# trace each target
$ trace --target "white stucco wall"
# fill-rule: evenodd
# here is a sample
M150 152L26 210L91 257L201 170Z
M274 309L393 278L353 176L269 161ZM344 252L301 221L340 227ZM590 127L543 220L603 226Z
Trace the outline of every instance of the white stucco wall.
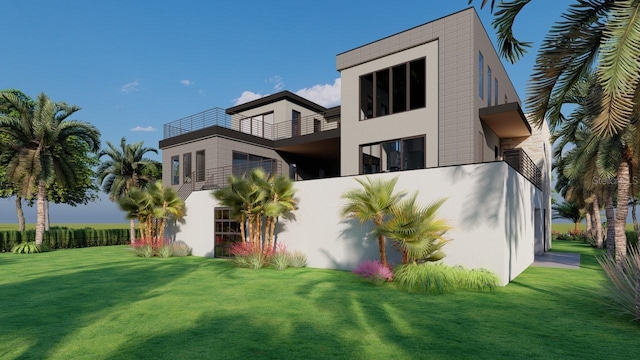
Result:
M400 176L395 190L406 190L409 194L419 189L419 201L426 204L444 196L448 199L440 209L440 216L448 220L453 228L447 235L452 241L443 248L447 256L443 262L452 265L460 265L470 268L486 268L497 273L503 284L507 284L530 265L534 258L534 208L541 207L543 194L504 162L488 163L418 170L389 174L378 174L372 176L386 178ZM352 177L300 181L295 184L300 207L295 213L295 221L283 222L277 240L287 245L289 250L299 250L308 255L310 267L351 270L364 260L378 258L377 242L369 232L371 227L354 221L344 221L338 214L345 201L340 197L346 190L360 186ZM208 191L193 192L186 201L188 216L174 239L184 241L193 247L193 254L197 256L213 256L213 213L216 203ZM390 261L399 263L399 254L390 246Z

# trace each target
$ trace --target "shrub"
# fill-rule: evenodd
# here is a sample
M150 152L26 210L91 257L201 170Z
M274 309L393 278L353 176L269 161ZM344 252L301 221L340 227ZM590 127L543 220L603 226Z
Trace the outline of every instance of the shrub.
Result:
M289 265L290 259L290 254L286 251L286 247L282 244L278 244L270 260L270 263L273 268L277 270L282 270L286 269Z
M192 250L185 242L181 241L177 241L170 244L172 248L173 256L177 257L181 257L190 256Z
M152 246L148 244L136 244L132 245L132 246L134 253L137 256L147 258L153 257L154 253L154 250Z
M45 245L44 244L40 245L41 246L36 245L35 241L27 241L29 242L24 242L14 246L11 250L11 251L16 254L25 253L23 254L37 253L49 251L49 248Z
M610 281L606 286L608 303L613 309L622 314L629 316L636 321L640 321L640 250L636 247L630 247L626 258L619 266L616 262L614 257L607 254L597 258L598 261L604 270Z
M378 286L393 280L393 272L389 268L385 266L378 260L368 260L359 264L357 268L352 271L353 273L362 277L371 283Z
M171 245L169 244L164 244L166 245L162 245L157 251L157 255L162 258L168 258L172 256L173 256L173 249Z
M247 242L240 242L231 245L230 249L230 253L234 258L235 264L239 267L244 267L252 269L259 269L268 265L272 252L265 250L253 250Z
M307 265L307 256L303 253L299 251L296 251L292 253L289 253L289 267L295 268L299 268L306 267Z
M430 293L435 293L440 294L454 291L458 289L491 290L500 285L500 280L496 274L486 269L475 269L469 270L460 266L451 267L441 263L428 263L402 265L396 272L394 277L394 281L398 289L409 292Z

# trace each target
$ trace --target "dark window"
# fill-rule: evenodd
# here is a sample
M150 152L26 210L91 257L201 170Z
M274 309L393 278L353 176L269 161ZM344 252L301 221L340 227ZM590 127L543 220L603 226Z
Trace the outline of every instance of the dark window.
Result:
M201 150L196 152L196 181L201 182L201 181L205 181L205 150Z
M498 80L496 77L494 80L495 87L494 92L495 102L494 100L494 105L498 105L498 91L499 89L498 84Z
M421 136L364 145L360 146L361 168L361 173L366 174L416 169L421 169L425 167L425 137Z
M185 153L187 154L183 154L183 183L187 183L191 182L191 175L192 177L191 170L192 172L191 165L191 153Z
M360 118L361 120L422 108L426 106L426 59L422 58L414 61L398 65L391 68L383 69L360 77Z
M479 80L479 96L480 98L484 98L484 64L483 57L482 53L479 53L478 67L479 73L478 72Z
M301 134L301 114L299 111L293 110L292 113L292 136L300 136Z
M321 126L321 121L318 119L313 119L313 122L314 132L318 132L322 131Z
M230 250L232 244L242 241L240 231L240 223L235 219L231 219L230 208L214 208L214 235L215 239L214 256L217 257L231 257Z
M273 111L268 113L262 114L250 117L240 119L240 131L249 134L264 138L273 139Z
M233 174L236 176L241 176L251 171L251 170L260 168L268 174L268 175L275 174L276 170L275 165L275 160L269 158L263 157L257 155L249 154L238 152L233 152L232 156Z
M295 163L291 163L290 165L289 163L289 178L293 180L296 180L297 174L297 166Z
M492 96L492 91L491 82L492 72L490 67L487 67L487 100L488 106L491 106Z
M499 157L499 150L498 146L494 146L494 156L495 160L500 160Z
M179 168L179 156L173 156L171 159L171 185L175 185L179 184L180 173Z

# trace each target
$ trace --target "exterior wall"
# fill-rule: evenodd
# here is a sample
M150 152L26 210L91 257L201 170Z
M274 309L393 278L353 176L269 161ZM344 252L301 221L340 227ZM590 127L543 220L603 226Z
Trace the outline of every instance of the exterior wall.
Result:
M426 204L443 197L448 198L438 213L442 218L447 219L453 228L447 235L451 241L443 249L447 255L443 262L452 265L460 265L470 268L485 268L496 272L505 285L533 263L534 231L534 209L541 206L543 200L542 193L504 162L489 163L408 171L392 174L379 174L370 176L388 179L399 176L396 190L419 191L418 201ZM295 183L299 205L294 221L281 221L276 241L285 243L288 249L301 251L308 255L310 267L351 270L364 260L378 258L377 242L370 232L370 225L340 218L339 211L345 202L341 197L345 191L360 186L352 176L299 182ZM193 254L199 256L211 256L213 252L213 211L217 203L207 190L191 193L186 202L188 216L174 239L184 241L194 248ZM399 254L389 244L390 260L395 263L400 262Z
M438 40L426 44L343 70L341 74L342 87L341 92L342 99L341 112L341 176L358 174L360 169L359 146L370 143L419 135L426 135L425 145L426 149L425 158L427 167L438 167L438 96ZM372 72L397 65L420 57L426 57L426 72L427 96L425 108L406 111L401 113L360 120L360 93L359 88L360 76Z
M503 150L518 148L522 148L541 171L542 175L542 188L545 200L544 204L540 209L545 211L543 212L545 225L544 238L544 243L536 248L536 254L540 254L545 251L551 248L551 185L552 181L551 176L551 156L550 131L545 121L540 128L532 123L528 117L532 130L532 135L528 137L501 139L501 146Z
M256 155L277 160L282 162L282 171L286 171L287 164L277 152L273 149L219 136L215 136L200 139L174 146L167 147L162 150L163 180L163 184L171 184L171 157L178 155L180 159L180 183L172 186L177 189L184 184L183 173L183 154L188 153L192 153L192 171L196 170L195 166L196 151L205 150L205 169L212 169L229 166L233 166L232 159L232 154L234 151Z

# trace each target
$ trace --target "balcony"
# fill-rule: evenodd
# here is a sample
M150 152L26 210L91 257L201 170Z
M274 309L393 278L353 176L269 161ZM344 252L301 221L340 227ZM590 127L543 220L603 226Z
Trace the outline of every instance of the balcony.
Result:
M213 190L218 189L227 185L227 180L230 175L241 176L255 169L263 169L267 175L282 175L282 162L271 159L269 160L249 162L244 164L234 165L202 170L192 172L190 176L186 179L184 184L177 190L178 194L182 199L186 199L193 191L208 190Z
M514 149L503 150L503 160L539 189L542 189L542 174L540 170L526 153L524 150L518 148Z
M233 130L265 139L274 141L312 134L340 128L339 114L335 110L280 122L274 122L273 117L265 121L263 116L245 116L241 114L228 115L222 108L213 108L163 125L163 140L191 133L215 126Z
M513 102L505 104L496 105L479 109L479 117L499 138L504 138L529 137L532 133L532 129L518 102Z

